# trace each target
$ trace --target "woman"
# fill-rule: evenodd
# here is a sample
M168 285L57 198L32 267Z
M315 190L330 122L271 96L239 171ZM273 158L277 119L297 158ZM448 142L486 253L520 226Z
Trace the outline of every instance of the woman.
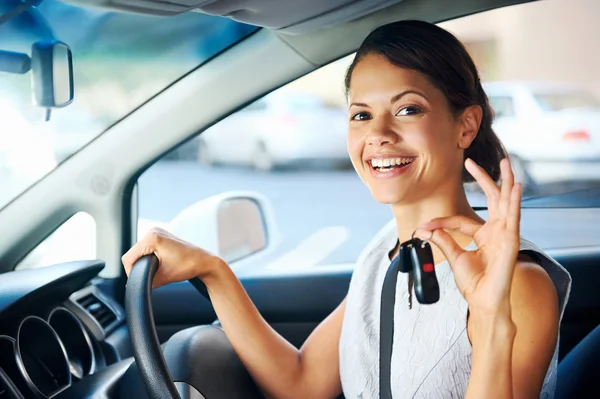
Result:
M421 397L522 398L552 397L556 380L558 328L570 286L569 273L519 235L521 186L513 182L512 172L501 145L491 128L492 114L472 60L457 39L439 27L420 21L402 21L378 28L364 41L347 73L346 86L349 105L348 151L355 169L376 200L391 205L395 220L383 229L360 256L347 296L337 309L318 326L299 351L286 341L264 321L227 264L222 260L161 230L153 230L122 257L127 273L140 256L155 252L161 264L154 287L197 276L206 284L219 319L233 347L262 391L271 398L333 398L343 392L347 398L377 398L379 394L379 306L384 275L400 243L415 235L433 242L434 262L442 293L438 304L407 306L412 294L406 273L398 276L391 369L392 392L395 398ZM462 183L476 179L488 198L489 215L487 223L471 210ZM501 189L494 183L501 177Z

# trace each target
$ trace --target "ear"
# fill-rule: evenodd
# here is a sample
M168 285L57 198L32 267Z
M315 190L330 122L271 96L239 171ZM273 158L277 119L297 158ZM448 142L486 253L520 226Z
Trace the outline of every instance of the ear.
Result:
M473 105L466 108L462 113L460 117L460 135L458 139L458 146L462 149L467 149L476 137L482 120L482 108L478 105Z

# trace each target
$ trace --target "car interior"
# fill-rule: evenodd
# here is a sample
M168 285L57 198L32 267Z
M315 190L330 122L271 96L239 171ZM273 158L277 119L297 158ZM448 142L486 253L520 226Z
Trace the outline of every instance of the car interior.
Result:
M138 178L166 154L194 139L206 129L263 96L319 68L353 53L372 29L383 24L404 19L420 19L435 23L524 3L528 0L471 0L450 2L443 0L337 0L333 1L255 0L172 1L138 0L67 0L68 5L86 10L110 10L163 18L194 12L232 19L252 26L245 34L128 113L0 209L0 225L6 229L0 240L0 399L37 398L263 398L220 328L208 294L199 281L176 283L151 291L150 283L158 265L156 257L141 258L128 280L120 258L138 239L139 197ZM598 220L599 188L581 193L524 199L523 224L535 212L547 214L548 226L535 226L559 237L585 228L590 242L556 246L547 252L570 272L572 289L560 329L558 398L599 397L600 391L593 378L600 362L600 291L595 287L600 278L600 247L598 224L581 226L579 220ZM241 267L238 276L262 316L289 342L299 348L318 324L337 307L346 295L354 267L353 263L304 268L252 271ZM200 208L191 208L176 222L182 238L194 239L198 220L207 227L206 242L218 236L214 249L227 253L226 243L258 238L242 253L231 250L225 258L243 263L246 258L261 259L280 238L269 203L255 193L239 191L215 197ZM16 269L17 265L53 232L79 211L93 215L95 225L96 259L75 259L38 268ZM218 217L233 217L236 224L240 214L214 216L223 210L250 205L248 229L220 227ZM575 215L571 227L558 231L550 225L553 214ZM39 1L12 1L13 8L0 8L0 22L12 11L39 5Z

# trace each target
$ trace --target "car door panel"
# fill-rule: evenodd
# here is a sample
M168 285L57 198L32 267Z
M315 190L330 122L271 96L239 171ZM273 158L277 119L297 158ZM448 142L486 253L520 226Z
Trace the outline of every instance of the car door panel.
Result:
M561 325L560 346L559 358L562 359L579 341L600 324L600 291L597 287L600 276L600 247L586 247L561 250L549 251L550 255L558 262L569 271L572 279L571 291Z
M303 343L313 329L339 305L346 295L352 272L351 268L327 270L326 265L313 273L310 269L296 273L254 275L240 278L248 294L265 319L283 336L298 347ZM196 325L213 323L217 317L209 302L194 289L191 284L185 282L162 287L153 292L153 305L155 321L160 341L163 342L179 330Z

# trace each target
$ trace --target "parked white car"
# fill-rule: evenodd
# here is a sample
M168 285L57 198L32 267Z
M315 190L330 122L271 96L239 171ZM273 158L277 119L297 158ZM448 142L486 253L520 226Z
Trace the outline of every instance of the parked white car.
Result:
M585 89L571 85L543 82L495 82L486 84L484 88L489 97L490 103L496 114L494 129L510 154L517 178L530 188L538 184L572 181L592 181L600 179L600 101Z
M346 146L347 123L346 112L343 108L328 107L320 97L314 94L286 91L277 91L253 103L241 111L230 116L207 130L200 135L198 155L200 161L206 164L237 164L250 165L259 170L269 170L274 167L307 161L319 160L349 162Z

